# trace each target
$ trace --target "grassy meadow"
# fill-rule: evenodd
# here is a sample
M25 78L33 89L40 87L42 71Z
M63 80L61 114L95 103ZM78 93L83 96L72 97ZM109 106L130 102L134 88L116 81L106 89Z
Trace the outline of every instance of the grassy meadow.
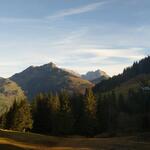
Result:
M1 130L0 133L0 150L150 150L150 141L149 136L145 135L132 136L122 137L102 138L95 138L75 137L55 137L42 135L38 134L28 133L24 133L11 131L7 131Z

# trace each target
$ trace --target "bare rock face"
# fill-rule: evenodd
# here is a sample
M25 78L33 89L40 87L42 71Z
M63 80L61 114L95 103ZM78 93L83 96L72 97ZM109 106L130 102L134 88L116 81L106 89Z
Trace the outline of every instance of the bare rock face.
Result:
M82 75L82 78L90 81L96 84L102 81L103 80L110 78L109 77L105 72L100 70L95 70L97 71L90 71L88 72L84 75Z

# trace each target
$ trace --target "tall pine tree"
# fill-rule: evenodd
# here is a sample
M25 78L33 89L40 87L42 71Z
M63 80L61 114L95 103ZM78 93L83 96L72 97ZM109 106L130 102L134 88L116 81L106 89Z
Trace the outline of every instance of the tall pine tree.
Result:
M96 114L96 100L94 95L91 89L86 89L85 95L84 98L84 109L83 120L82 118L83 122L83 134L88 135L86 136L91 136L95 134L96 132L97 123Z
M73 132L73 128L74 120L71 107L71 102L69 93L66 91L62 91L59 96L60 100L60 106L59 119L61 126L59 133L62 134L71 134Z

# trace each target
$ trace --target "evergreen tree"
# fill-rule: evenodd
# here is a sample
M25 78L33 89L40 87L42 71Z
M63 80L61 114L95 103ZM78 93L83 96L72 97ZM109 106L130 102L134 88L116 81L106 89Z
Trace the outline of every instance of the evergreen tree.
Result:
M17 102L15 101L17 100L15 100L12 106L9 110L6 115L6 121L5 128L8 129L12 129L12 125L14 121L14 117L16 112L17 112L18 106Z
M118 111L121 112L127 112L127 110L124 96L122 93L120 93L118 99L118 104L117 108L118 106Z
M59 97L56 93L55 97L54 95L51 101L51 114L52 112L51 116L52 115L51 119L52 125L52 134L58 135L61 127L61 125L59 121L60 111L60 102Z
M30 130L32 127L32 120L31 116L30 107L26 100L23 100L19 103L18 103L15 101L13 105L10 109L8 113L6 115L5 128L8 129L19 131L23 131Z
M19 131L24 131L33 129L32 128L32 120L31 116L30 107L26 100L24 100L19 103L21 104L18 104L18 106L13 116L13 120L11 125L11 129Z
M98 132L100 133L104 132L104 125L105 127L104 120L105 118L102 117L104 116L103 113L104 112L103 109L104 109L102 96L100 93L99 95L96 102L97 102L96 105L97 103L96 107L97 105L96 111L97 109L96 115L98 123Z
M99 95L98 99L97 100L97 114L96 112L98 123L98 132L100 133L107 132L108 128L108 107L109 103L108 98L106 95L101 96L103 95Z
M73 132L73 128L74 120L71 108L71 102L69 94L67 91L62 91L59 96L60 102L60 106L59 119L61 126L59 133L63 135L64 134L71 134Z
M108 112L108 130L111 132L115 132L117 125L117 113L118 115L117 110L117 105L116 98L116 94L113 90L109 96Z
M40 93L35 99L33 105L33 117L34 121L33 126L33 131L38 132L47 133L51 133L52 129L51 116L51 98L52 98L51 94L47 95Z
M94 95L91 89L87 89L85 94L84 101L84 107L83 122L83 134L85 134L91 136L95 134L97 125L96 114L96 100Z
M74 120L74 123L73 127L75 135L76 134L81 134L82 132L82 126L83 122L82 120L82 116L84 112L84 103L83 99L84 99L83 95L78 94L74 94L71 98L71 103Z
M0 118L0 128L5 129L6 127L6 119L7 113L6 113L2 114L2 116Z

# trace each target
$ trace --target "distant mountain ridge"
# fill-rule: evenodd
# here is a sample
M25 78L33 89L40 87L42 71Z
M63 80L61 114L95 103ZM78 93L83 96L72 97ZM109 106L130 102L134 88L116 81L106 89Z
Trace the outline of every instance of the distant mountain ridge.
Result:
M94 71L90 71L80 77L84 78L82 79L88 80L95 84L99 83L103 80L105 80L109 78L109 74L108 76L104 71L98 70Z
M67 71L56 66L54 63L50 62L50 63L40 66L31 66L22 72L16 74L9 78L18 84L25 92L29 99L34 99L32 98L41 92L45 93L50 92L58 92L62 90L66 90L70 92L76 92L83 93L87 87L88 88L93 87L93 84L90 82L79 77L71 72Z
M78 76L76 77L81 77L81 75L79 73L69 69L64 69L66 68L62 69L65 70L67 72L72 74L73 75Z

